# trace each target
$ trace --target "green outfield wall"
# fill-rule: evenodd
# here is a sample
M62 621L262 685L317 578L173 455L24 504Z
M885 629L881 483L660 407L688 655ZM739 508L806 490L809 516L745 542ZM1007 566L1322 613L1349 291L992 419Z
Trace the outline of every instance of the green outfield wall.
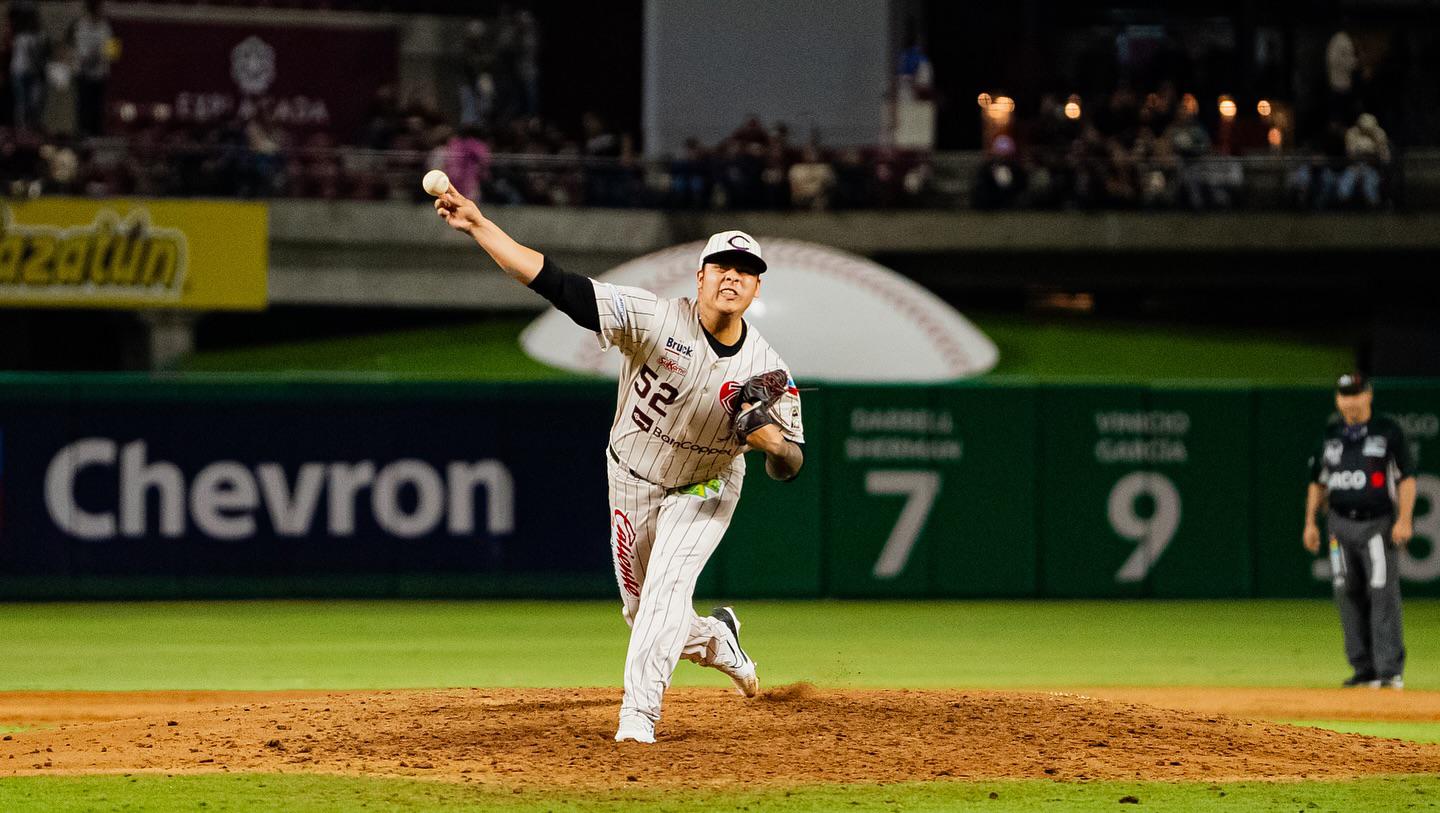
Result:
M349 383L255 379L154 380L101 376L0 378L0 598L293 595L604 596L613 591L604 488L603 440L613 409L613 383L532 385ZM1329 565L1299 546L1308 458L1333 407L1330 391L1316 387L984 383L931 386L825 385L805 394L806 468L795 483L773 483L754 454L735 522L701 579L699 594L741 597L1285 597L1326 595ZM1406 594L1440 596L1440 381L1396 381L1377 386L1377 408L1401 421L1419 464L1416 538L1400 557Z

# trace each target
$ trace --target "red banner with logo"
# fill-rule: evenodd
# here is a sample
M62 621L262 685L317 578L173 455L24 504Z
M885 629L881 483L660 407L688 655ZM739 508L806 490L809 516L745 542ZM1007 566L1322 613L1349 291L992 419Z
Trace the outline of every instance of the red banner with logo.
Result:
M206 124L265 115L276 125L289 129L330 131L346 139L365 122L378 87L395 82L398 72L398 32L392 27L273 26L206 22L112 19L112 27L120 43L119 58L113 63L107 98L108 115L115 124L163 122Z

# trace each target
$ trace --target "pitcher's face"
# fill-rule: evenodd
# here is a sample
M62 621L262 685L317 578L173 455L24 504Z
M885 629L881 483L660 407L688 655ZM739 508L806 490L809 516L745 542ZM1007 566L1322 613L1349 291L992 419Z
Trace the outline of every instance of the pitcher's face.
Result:
M760 288L760 275L753 269L727 262L708 262L697 271L697 290L699 302L724 314L743 314L757 295Z

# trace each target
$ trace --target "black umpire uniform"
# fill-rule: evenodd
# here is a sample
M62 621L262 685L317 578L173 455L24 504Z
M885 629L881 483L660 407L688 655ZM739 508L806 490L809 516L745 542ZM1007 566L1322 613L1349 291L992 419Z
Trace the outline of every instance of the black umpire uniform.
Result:
M1344 685L1364 685L1402 688L1406 651L1403 641L1397 546L1391 536L1397 517L1397 489L1404 480L1415 477L1414 462L1400 426L1393 419L1371 412L1369 382L1360 374L1348 374L1337 381L1337 402L1343 413L1330 421L1320 446L1310 460L1313 507L1317 502L1314 486L1318 486L1329 501L1326 528L1335 602L1339 611L1346 655L1355 673ZM1306 545L1311 548L1315 540L1312 514L1307 516ZM1414 496L1399 512L1408 530ZM1360 399L1346 400L1346 396L1364 396Z

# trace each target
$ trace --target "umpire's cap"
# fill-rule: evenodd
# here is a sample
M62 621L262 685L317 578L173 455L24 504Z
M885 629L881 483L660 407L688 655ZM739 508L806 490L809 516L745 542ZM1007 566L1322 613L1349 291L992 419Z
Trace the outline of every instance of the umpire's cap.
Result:
M701 268L708 262L729 261L741 266L750 268L762 274L767 268L759 243L744 231L731 230L713 234L708 240L700 258Z
M1358 372L1347 373L1339 377L1336 383L1336 392L1343 395L1356 395L1371 389L1370 381L1364 374Z

